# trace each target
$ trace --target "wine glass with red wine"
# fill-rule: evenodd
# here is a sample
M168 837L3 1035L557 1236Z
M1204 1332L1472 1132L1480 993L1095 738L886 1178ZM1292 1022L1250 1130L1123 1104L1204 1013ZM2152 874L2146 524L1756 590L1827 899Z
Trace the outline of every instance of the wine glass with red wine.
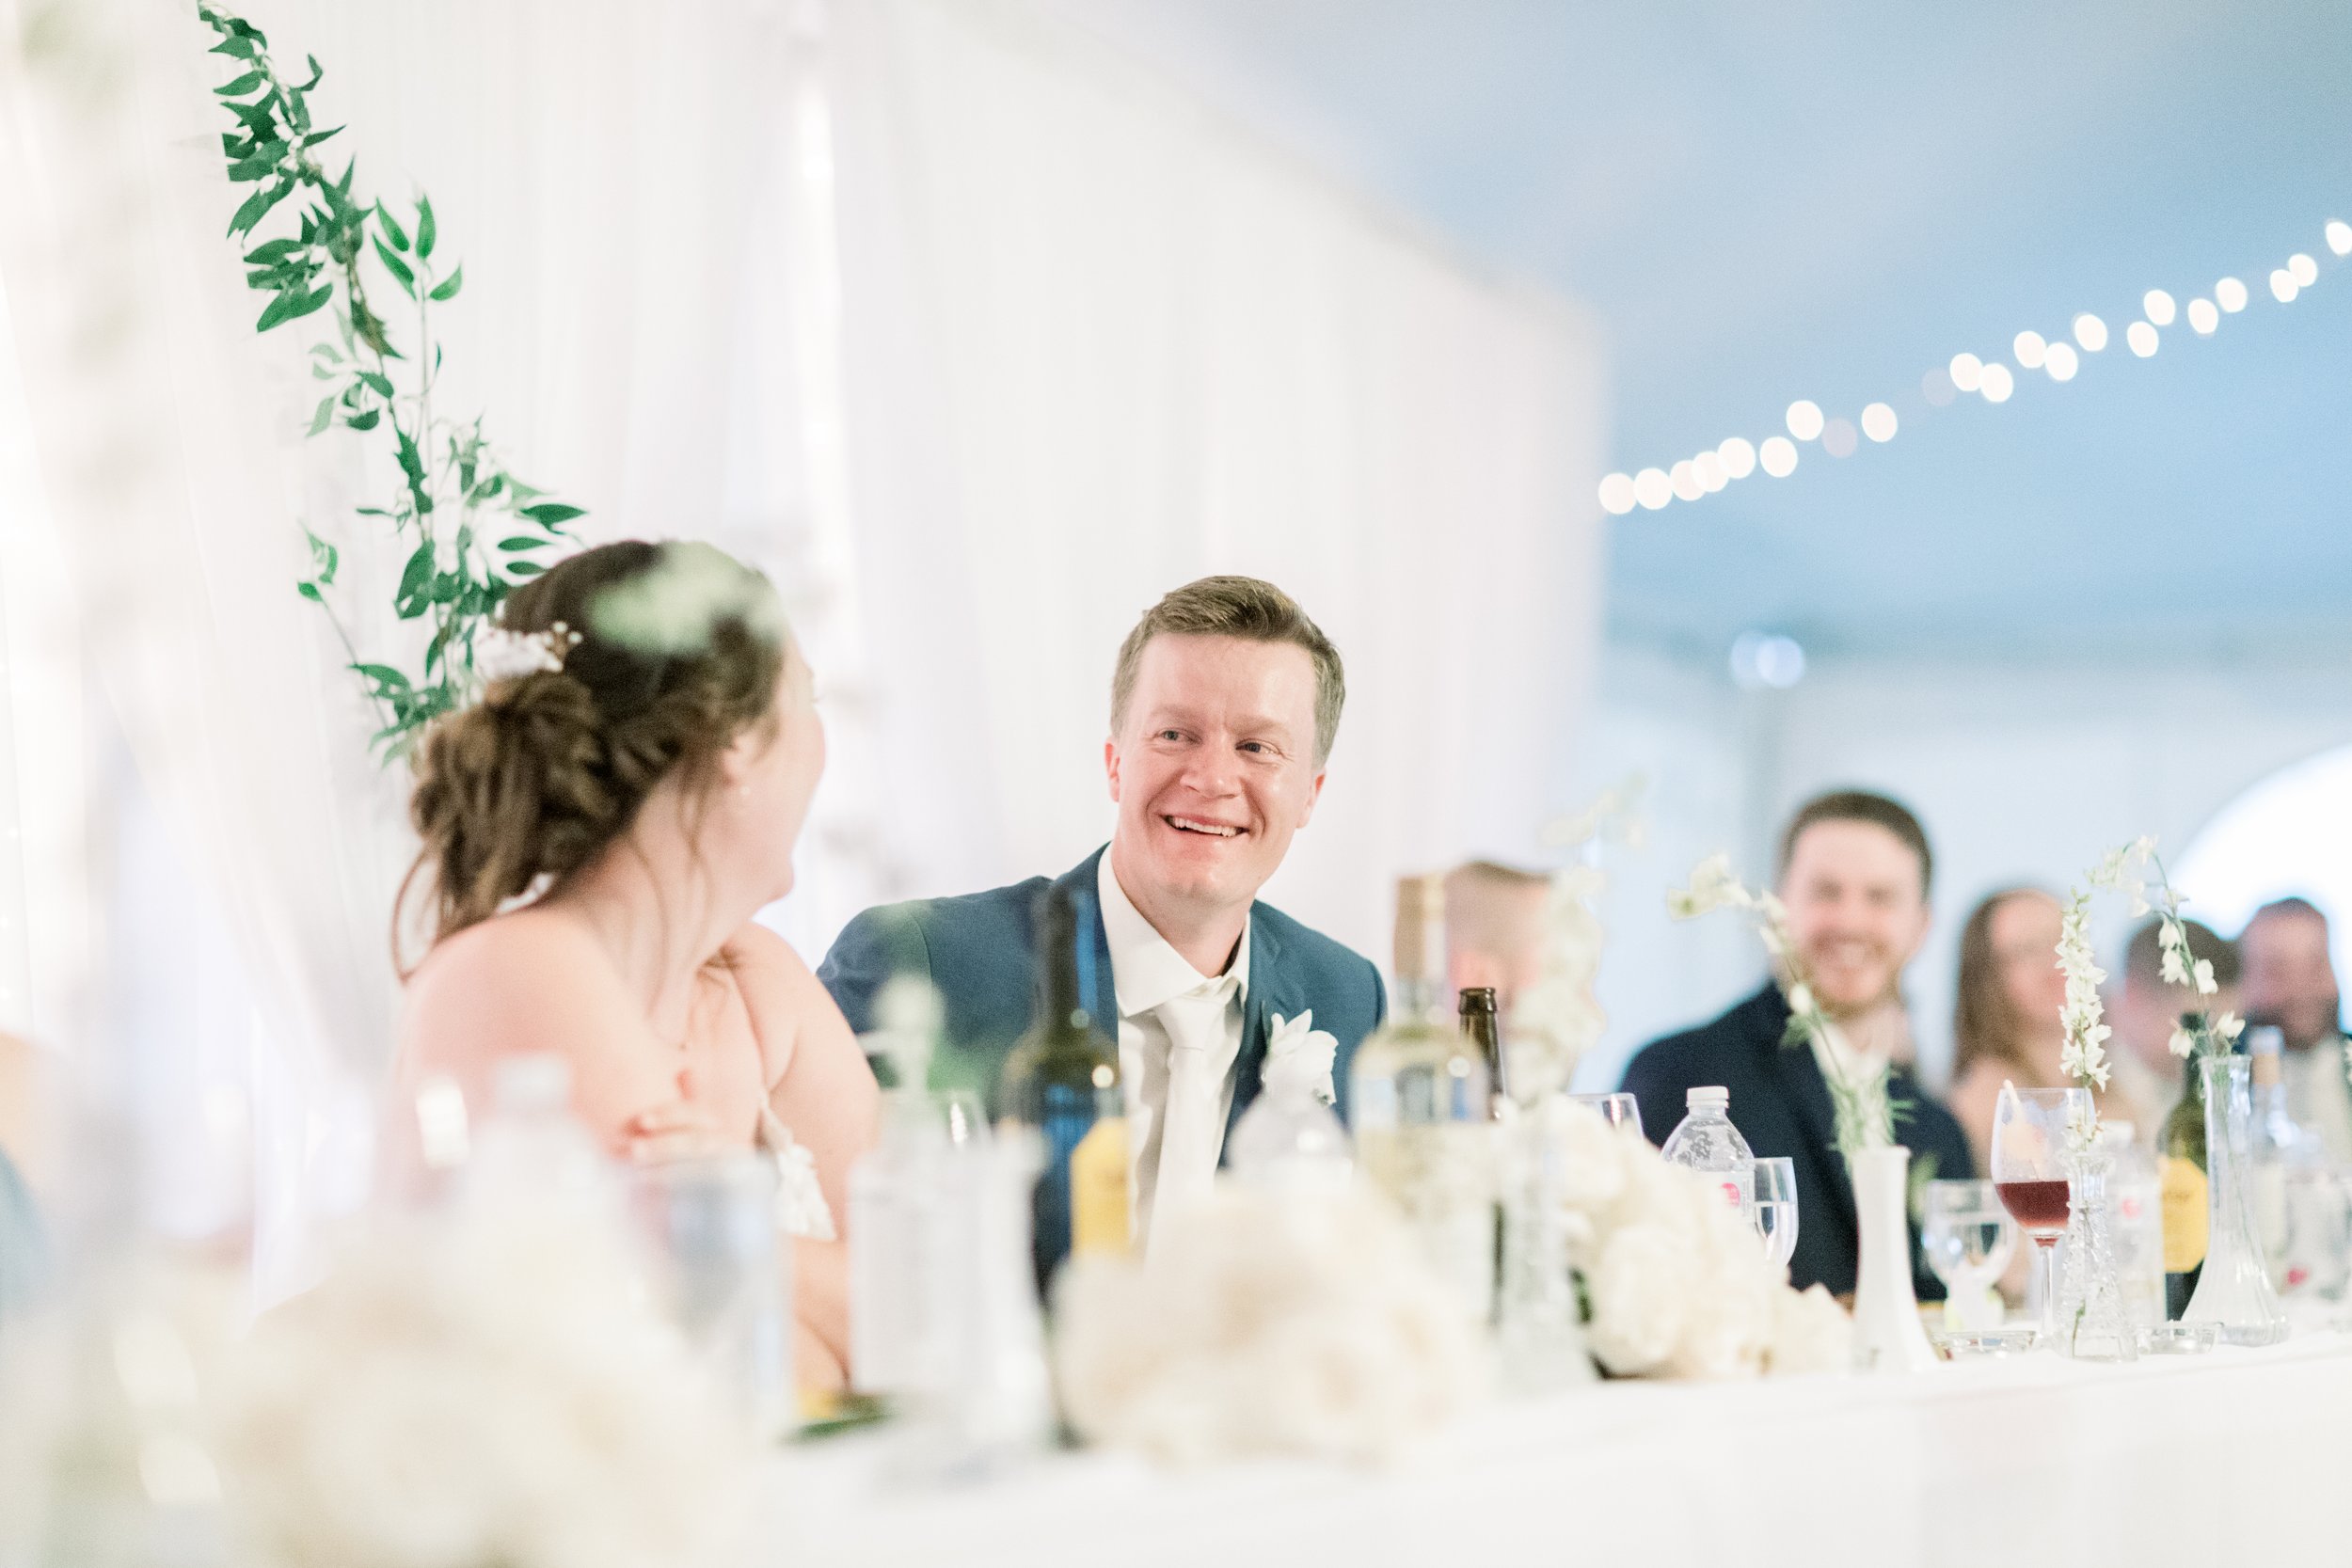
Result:
M2019 1089L2005 1081L1998 1098L1992 1136L1992 1177L2001 1203L2036 1246L2035 1271L2041 1304L2040 1342L2046 1348L2057 1350L2054 1248L2066 1230L2071 1212L2070 1178L2077 1140L2088 1135L2094 1115L2089 1091L2081 1087Z

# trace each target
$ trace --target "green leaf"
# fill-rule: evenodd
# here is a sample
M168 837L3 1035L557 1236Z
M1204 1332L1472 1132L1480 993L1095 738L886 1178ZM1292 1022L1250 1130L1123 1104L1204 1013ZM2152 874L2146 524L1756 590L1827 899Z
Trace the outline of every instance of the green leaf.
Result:
M284 95L283 111L290 131L297 135L306 134L311 129L311 118L303 95L298 91L289 91Z
M431 291L428 297L434 302L444 302L456 296L462 285L462 264L442 282Z
M289 290L275 296L257 320L255 329L258 333L264 333L293 318L301 296L296 291Z
M525 560L518 560L509 563L508 570L512 576L520 578L538 575L546 569L541 564Z
M251 194L236 212L228 231L231 235L249 232L292 188L291 182L282 182L275 185L257 190Z
M341 134L346 126L338 126L323 132L306 135L302 144L306 149L314 148Z
M317 584L307 580L297 583L297 592L303 596L315 603L325 604Z
M294 90L307 93L315 88L323 78L323 68L314 55L306 56L311 71L310 80Z
M397 456L400 466L413 486L423 483L425 475L419 449L411 436L404 431L399 433Z
M294 239L279 239L262 245L244 257L244 261L249 265L267 266L285 261L302 251L306 247Z
M310 352L315 356L323 356L327 361L338 364L342 363L342 356L330 342L321 342L313 346Z
M411 299L415 297L414 274L408 265L378 236L373 241L373 246L381 261L406 295Z
M258 47L250 39L240 37L230 37L208 52L248 60L255 58Z
M428 542L419 545L405 564L395 596L395 610L403 619L413 619L426 608L421 595L432 581L434 562L432 545Z
M346 428L355 431L363 432L371 430L381 420L381 410L371 408L362 413L348 417L344 421Z
M517 535L500 541L498 547L504 551L526 551L545 547L552 541L547 539Z
M376 663L355 663L350 668L373 684L377 696L389 696L396 692L407 693L412 688L412 683L404 673L393 667Z
M394 387L389 378L378 372L364 370L359 372L359 380L369 388L387 399L394 397Z
M268 79L265 71L254 70L237 77L229 83L214 89L216 95L226 98L239 97L264 84Z
M403 253L408 252L412 246L407 233L390 214L380 199L375 204L373 210L379 225L394 248Z
M331 423L338 398L330 395L320 402L307 433L310 436L315 436L325 432Z
M229 166L228 177L233 182L246 182L262 179L278 170L280 161L287 150L287 143L274 138L263 143L248 156Z
M435 216L428 198L421 195L418 203L417 253L420 258L429 258L433 251L437 231Z
M546 502L519 508L520 515L551 529L570 520L587 515L584 508L558 502Z

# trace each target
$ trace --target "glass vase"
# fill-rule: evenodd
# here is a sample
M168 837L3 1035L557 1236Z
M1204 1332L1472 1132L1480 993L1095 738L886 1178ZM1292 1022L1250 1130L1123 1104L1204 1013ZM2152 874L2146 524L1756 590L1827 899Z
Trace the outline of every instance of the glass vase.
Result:
M2113 1207L2109 1185L2114 1158L2095 1147L2080 1153L2072 1184L2069 1224L2064 1243L2065 1271L2058 1319L2060 1348L2070 1356L2082 1360L2129 1362L2137 1358L2137 1330L2124 1306L2115 1257Z
M2285 1338L2288 1325L2270 1280L2254 1224L2248 1186L2252 1146L2250 1064L2246 1056L2211 1057L2199 1064L2205 1096L2209 1222L2208 1247L2197 1286L2183 1318L2185 1323L2217 1324L2222 1343L2259 1348Z
M1592 1381L1596 1375L1583 1332L1571 1268L1566 1209L1567 1151L1562 1116L1585 1114L1560 1095L1546 1096L1531 1112L1501 1126L1502 1155L1502 1253L1496 1324L1497 1348L1506 1386L1534 1394Z

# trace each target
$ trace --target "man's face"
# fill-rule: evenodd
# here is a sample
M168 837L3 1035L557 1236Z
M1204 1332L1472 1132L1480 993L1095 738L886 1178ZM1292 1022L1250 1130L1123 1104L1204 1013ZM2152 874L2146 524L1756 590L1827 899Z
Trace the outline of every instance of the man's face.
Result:
M1120 810L1112 854L1122 886L1144 912L1214 914L1246 907L1281 863L1295 832L1309 822L1325 777L1315 754L1315 676L1311 657L1300 646L1218 636L1160 635L1145 644L1120 730L1105 745L1109 790Z
M2324 919L2312 914L2288 910L2251 921L2241 939L2242 987L2246 1016L2255 1022L2279 1025L2290 1049L2304 1049L2334 1035L2339 1027L2340 995L2328 951L2328 928Z
M1854 1014L1897 998L1900 973L1925 939L1929 919L1919 858L1891 832L1872 822L1827 819L1807 827L1795 843L1778 891L1788 910L1794 943L1820 1001L1833 1014Z

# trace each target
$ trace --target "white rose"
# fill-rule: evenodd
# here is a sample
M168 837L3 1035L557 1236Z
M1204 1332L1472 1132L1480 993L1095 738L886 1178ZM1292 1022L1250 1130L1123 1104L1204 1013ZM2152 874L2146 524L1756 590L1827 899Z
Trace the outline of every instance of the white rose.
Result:
M1817 1284L1801 1292L1784 1290L1776 1294L1769 1368L1776 1375L1847 1371L1852 1367L1852 1320L1822 1286Z
M1337 1103L1332 1073L1339 1043L1331 1033L1313 1029L1311 1008L1292 1020L1276 1013L1271 1018L1262 1081L1266 1091L1278 1095L1295 1090L1303 1091L1328 1106Z
M1617 1375L1639 1375L1661 1369L1679 1344L1693 1307L1698 1281L1694 1260L1685 1239L1667 1227L1643 1222L1623 1227L1603 1241L1597 1264L1586 1278L1593 1314L1589 1338L1594 1354L1606 1370Z

